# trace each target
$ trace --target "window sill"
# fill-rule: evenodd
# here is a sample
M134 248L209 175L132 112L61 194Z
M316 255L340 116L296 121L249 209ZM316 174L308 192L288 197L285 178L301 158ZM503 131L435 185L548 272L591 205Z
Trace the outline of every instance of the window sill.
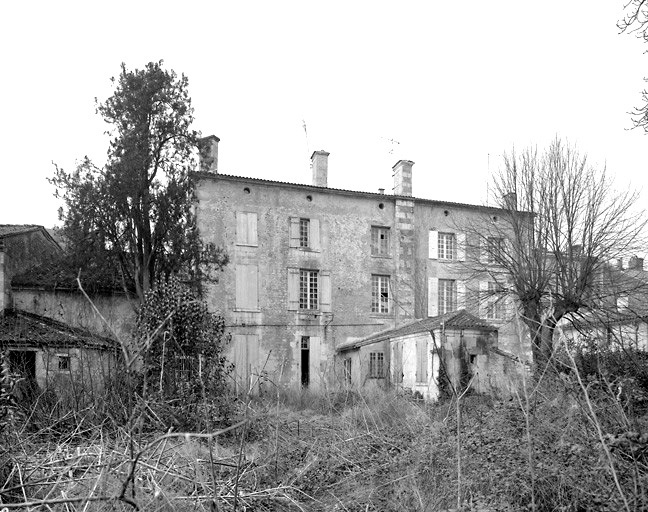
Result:
M255 313L259 313L262 311L258 308L253 309L251 308L234 308L233 311L236 312L244 312Z
M391 255L387 255L371 254L371 257L375 258L384 259L392 259L392 257Z
M370 318L393 318L394 314L392 312L384 313L371 312L369 315Z
M238 243L234 244L237 246L246 247L258 247L258 243L256 244Z
M316 249L308 247L291 247L291 248L302 252L313 253L317 253L321 252L320 249Z

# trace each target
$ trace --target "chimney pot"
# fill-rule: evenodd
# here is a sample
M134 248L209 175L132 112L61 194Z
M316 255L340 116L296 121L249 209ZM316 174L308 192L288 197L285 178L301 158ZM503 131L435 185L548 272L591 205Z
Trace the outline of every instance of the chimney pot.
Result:
M378 191L379 194L384 194L385 190L384 188L379 188Z
M412 196L412 167L415 163L408 160L400 160L393 166L394 186L394 194L404 196Z
M214 135L210 135L199 140L200 171L206 172L217 173L218 171L218 144L220 139Z
M311 157L312 179L312 185L320 187L327 187L328 159L329 153L323 150L318 151L314 151Z
M510 210L517 210L517 192L509 192L504 194L502 198L502 208Z
M628 269L639 270L643 271L644 259L640 258L636 256L632 256L629 261L628 264Z

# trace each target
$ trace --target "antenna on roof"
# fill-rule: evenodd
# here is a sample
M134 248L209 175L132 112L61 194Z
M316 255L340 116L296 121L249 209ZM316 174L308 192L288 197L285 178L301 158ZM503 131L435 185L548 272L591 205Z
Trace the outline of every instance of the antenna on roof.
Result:
M310 161L310 156L309 143L308 138L307 127L305 119L302 119L302 124L305 135L306 151L307 151L306 156L309 161Z

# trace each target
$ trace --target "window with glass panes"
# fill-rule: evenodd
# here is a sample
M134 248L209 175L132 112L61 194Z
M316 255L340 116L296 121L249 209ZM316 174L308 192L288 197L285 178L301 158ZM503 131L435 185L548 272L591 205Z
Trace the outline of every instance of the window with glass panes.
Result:
M384 354L381 352L370 352L370 359L369 374L370 378L384 378Z
M455 280L439 279L438 284L438 313L442 314L456 310L457 306L457 289Z
M372 256L389 256L389 228L386 227L372 226L371 231L371 252Z
M489 237L487 241L487 251L488 263L496 263L501 262L502 257L504 249L504 239L499 237Z
M438 233L438 259L456 259L456 235L453 233Z
M371 311L374 313L389 313L389 299L390 277L383 275L372 275L372 300Z
M314 270L305 270L300 270L299 291L299 309L318 309L318 271Z
M305 218L299 218L299 241L300 247L309 247L310 229L310 220Z
M488 282L488 300L486 314L487 319L499 319L503 318L503 305L502 288L497 282Z

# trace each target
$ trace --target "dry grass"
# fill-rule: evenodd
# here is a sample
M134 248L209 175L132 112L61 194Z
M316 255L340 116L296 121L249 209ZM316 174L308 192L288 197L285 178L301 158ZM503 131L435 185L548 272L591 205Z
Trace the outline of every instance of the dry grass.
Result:
M287 392L278 399L251 401L237 428L211 437L173 434L135 438L123 429L76 429L64 435L22 432L7 439L11 448L3 457L2 507L14 509L77 511L114 510L231 510L235 510L381 511L400 510L429 511L456 510L458 486L462 510L487 511L534 509L539 511L620 510L624 508L597 432L600 426L629 510L644 510L648 503L645 494L648 487L648 434L648 422L645 417L625 418L603 387L589 387L590 409L577 383L565 379L529 390L526 400L496 400L481 396L466 396L461 403L461 484L457 485L457 429L454 403L428 405L391 394L336 393L323 396ZM134 459L137 463L129 481Z

